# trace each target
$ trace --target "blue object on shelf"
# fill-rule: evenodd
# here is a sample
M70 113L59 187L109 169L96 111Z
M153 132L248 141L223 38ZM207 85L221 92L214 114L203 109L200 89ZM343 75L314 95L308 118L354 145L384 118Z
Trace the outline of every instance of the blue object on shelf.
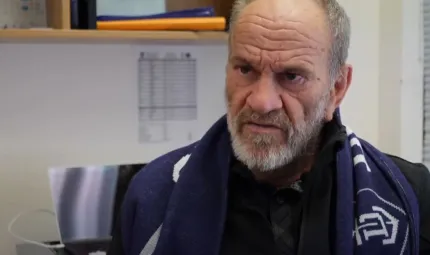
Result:
M123 16L105 15L99 16L97 17L97 21L106 21L129 20L136 20L147 19L170 18L178 18L201 17L210 17L215 16L215 12L213 7L207 7L205 8L197 8L178 11L175 11L157 14L152 15L138 16Z

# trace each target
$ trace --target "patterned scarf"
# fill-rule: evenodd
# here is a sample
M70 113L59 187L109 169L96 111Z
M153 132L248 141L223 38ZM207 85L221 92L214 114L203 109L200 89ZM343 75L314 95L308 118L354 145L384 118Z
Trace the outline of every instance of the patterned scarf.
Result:
M336 254L356 254L360 255L383 254L417 255L419 251L419 211L417 199L412 189L400 170L390 159L367 142L357 137L350 129L346 128L348 137L342 149L337 153L337 202L336 225L337 237L335 241ZM336 111L336 119L340 122L339 111Z
M218 255L222 239L227 208L227 187L231 152L230 137L224 116L196 143L164 155L150 163L136 181L145 184L133 187L133 192L124 203L123 220L123 244L128 255ZM336 155L337 170L336 179L335 224L335 236L330 240L333 245L333 253L339 255L355 254L360 255L385 254L418 255L419 225L418 203L414 193L403 175L394 163L382 153L365 141L359 138L347 128L348 139ZM335 115L335 121L340 122L340 116L338 111Z

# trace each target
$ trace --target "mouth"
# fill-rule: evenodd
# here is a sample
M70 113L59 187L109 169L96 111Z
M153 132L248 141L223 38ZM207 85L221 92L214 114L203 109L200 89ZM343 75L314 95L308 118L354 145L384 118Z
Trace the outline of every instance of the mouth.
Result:
M279 133L281 130L282 129L278 126L272 124L268 124L251 122L246 122L243 127L244 129L254 133Z

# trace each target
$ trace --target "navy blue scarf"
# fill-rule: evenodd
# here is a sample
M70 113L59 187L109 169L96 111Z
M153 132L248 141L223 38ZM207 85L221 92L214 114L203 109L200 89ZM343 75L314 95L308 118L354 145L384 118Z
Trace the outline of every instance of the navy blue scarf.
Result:
M414 255L419 254L419 211L417 199L406 179L396 165L385 155L364 140L357 137L350 129L346 127L348 138L342 149L337 154L337 206L336 221L337 240L335 240L336 254L356 254L360 255L383 254L409 254ZM340 122L339 110L334 117ZM349 238L352 230L352 238Z
M138 178L149 185L134 187L133 211L125 204L125 217L130 217L123 220L123 226L131 227L123 232L125 249L129 255L218 255L223 234L227 207L227 190L231 152L230 137L224 116L209 130L199 142L170 153L149 164ZM334 229L335 234L332 240L333 253L340 255L354 254L358 255L389 254L418 255L419 217L417 200L411 188L397 166L387 157L364 140L358 138L352 131L346 128L348 137L336 156L337 167L336 176L336 196L335 225L329 226ZM337 111L334 120L340 123L340 117Z

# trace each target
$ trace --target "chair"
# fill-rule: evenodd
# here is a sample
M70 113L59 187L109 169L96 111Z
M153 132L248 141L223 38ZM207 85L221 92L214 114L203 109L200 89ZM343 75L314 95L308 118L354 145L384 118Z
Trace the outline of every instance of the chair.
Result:
M119 172L116 191L114 207L113 216L113 221L111 233L113 234L116 226L121 209L122 203L123 200L129 185L134 175L144 168L147 164L130 164L126 165L120 165L119 168Z

